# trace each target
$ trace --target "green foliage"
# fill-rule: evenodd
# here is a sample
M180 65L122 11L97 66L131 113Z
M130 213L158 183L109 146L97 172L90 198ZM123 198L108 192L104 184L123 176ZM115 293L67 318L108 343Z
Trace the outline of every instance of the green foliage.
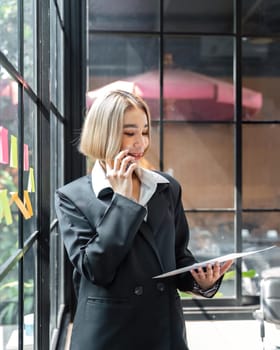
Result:
M1 0L0 7L0 38L1 36L0 45L0 51L4 53L14 65L17 65L18 57L18 50L17 29L18 25L17 20L17 0Z
M13 223L10 225L6 225L5 219L2 219L0 226L0 266L14 253L17 248L18 236L18 216L13 214ZM0 188L4 188L8 190L8 193L17 191L17 186L15 183L15 175L13 176L9 171L5 170L0 170Z
M252 269L250 269L250 270L242 272L242 278L252 278L256 277L256 270ZM232 270L231 271L227 271L224 276L223 281L232 280L234 279L236 275L236 271Z
M18 30L19 25L18 10L18 0L0 0L0 50L17 69L19 52L18 45L18 39L19 35ZM25 63L24 77L32 78L33 74L33 62L34 40L34 36L35 28L33 28L34 18L34 13L33 0L28 1L24 1L24 22L23 27ZM0 71L0 79L4 74L5 73Z
M18 311L18 281L13 280L6 283L0 287L0 324L3 325L13 324L17 323ZM31 313L33 311L34 289L33 282L34 281L30 280L24 283L24 313L27 314Z

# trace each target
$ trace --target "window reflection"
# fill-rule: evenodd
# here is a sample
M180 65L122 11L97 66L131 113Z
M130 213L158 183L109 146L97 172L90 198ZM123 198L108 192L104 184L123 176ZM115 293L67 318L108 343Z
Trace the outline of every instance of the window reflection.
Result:
M232 125L190 124L178 124L166 123L164 126L164 163L165 171L170 172L174 177L178 179L183 188L183 202L185 208L233 208L234 202L234 167L233 144L234 140L233 135L234 130Z
M28 191L29 198L31 203L33 215L27 220L24 220L23 224L24 226L24 239L26 239L36 230L37 226L37 211L36 213L37 207L37 199L36 195L37 191L37 165L36 161L37 139L37 132L36 134L37 126L37 106L25 92L24 95L24 156L23 179L23 184L24 190Z
M278 0L267 0L263 1L253 0L242 1L242 17L243 33L246 34L260 35L271 34L280 34L280 4Z
M35 12L36 14L35 0L25 0L23 4L24 4L24 59L24 77L27 81L30 86L36 91L36 81L37 83L36 74L37 63L36 56L36 30L34 30L36 21Z
M1 66L0 73L0 140L1 144L0 149L0 203L1 210L0 225L0 266L14 253L17 248L18 238L18 210L16 205L11 203L11 192L18 192L18 117L17 111L18 103L18 85Z
M34 323L35 313L35 264L36 250L33 246L27 253L24 257L23 264L24 274L23 272L24 280L24 285L23 283L24 291L24 336L23 338L24 342L24 346L31 350L34 348L35 326L34 328L35 321Z
M280 102L278 94L278 89L280 82L280 68L278 63L280 52L280 41L272 38L244 38L243 43L243 85L247 86L248 88L258 90L262 95L263 103L262 107L253 118L253 120L269 121L280 120Z
M160 28L158 14L159 2L148 3L136 1L118 0L110 9L109 1L91 0L89 8L89 69L87 103L89 107L96 96L103 91L118 88L138 93L146 100L151 110L152 120L152 144L147 156L148 165L156 169L162 168L178 179L182 186L183 204L186 209L197 211L187 213L191 231L191 248L200 260L233 252L236 248L236 237L242 234L242 250L257 249L263 245L273 243L263 239L267 236L277 242L279 230L274 224L277 212L262 234L260 219L266 215L260 211L250 217L243 213L243 232L237 232L237 203L235 195L241 194L242 204L238 209L264 209L279 208L279 177L277 153L279 155L278 124L259 125L262 121L271 122L280 120L278 90L280 44L274 34L279 34L279 5L276 0L258 1L254 0L242 1L242 31L247 37L241 38L234 33L234 1L207 0L189 1L163 1L163 22ZM259 291L259 272L263 269L280 263L277 257L258 256L242 260L242 296L257 295ZM236 127L235 105L236 87L234 79L235 60L239 60L234 49L236 40L242 40L242 62L242 72L236 72L242 74L242 102L241 119L243 123L242 140L242 152L236 146L241 135ZM235 297L237 273L235 269L226 277L221 290L221 297ZM238 178L238 160L242 158L242 179ZM163 98L161 102L161 73L163 78ZM163 56L159 48L164 48ZM160 102L163 108L161 116Z
M3 337L0 338L0 348L5 349L9 347L13 349L18 349L18 313L19 309L18 302L19 289L18 282L18 270L16 265L3 280L0 281L0 327L2 327Z
M198 213L192 213L188 212L187 217L190 229L190 238L189 247L197 259L201 261L214 258L220 255L231 253L234 251L234 213L208 213L204 212ZM225 279L217 296L218 297L227 297L235 295L235 276L232 271Z
M116 30L127 31L158 31L160 26L159 23L159 16L160 0L117 0L113 1L109 0L89 0L89 28L96 30L108 30L112 31Z
M233 1L228 1L214 0L210 1L206 0L195 0L197 1L187 0L182 1L180 0L164 0L164 30L171 32L189 32L194 33L208 32L212 33L223 32L229 33L233 32Z
M280 168L279 163L280 141L279 135L280 131L280 125L276 124L266 125L254 125L248 124L243 126L243 208L280 208Z
M18 57L19 53L18 40L18 0L1 0L0 7L0 18L1 22L0 29L0 50L11 62L17 69L18 66Z
M253 213L243 213L243 219L242 240L243 250L247 251L266 248L273 245L280 246L280 233L279 214L275 212L257 212ZM254 273L251 278L243 278L243 289L245 295L255 295L260 293L260 287L261 275L264 270L274 267L279 267L280 265L279 249L272 249L261 254L256 254L246 257L243 262L242 267L243 272L253 271Z

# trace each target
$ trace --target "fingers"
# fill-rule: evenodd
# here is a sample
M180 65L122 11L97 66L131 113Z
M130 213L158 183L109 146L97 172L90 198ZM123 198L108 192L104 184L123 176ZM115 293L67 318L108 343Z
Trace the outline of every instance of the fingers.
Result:
M218 279L220 276L220 265L219 263L215 263L214 265L209 264L205 267L200 267L196 270L192 270L192 275L200 280L208 280L212 281L214 279Z
M107 161L106 164L106 171L107 177L122 176L126 177L131 175L135 169L136 169L137 165L133 156L128 155L128 150L123 150L117 155L113 161Z
M233 260L228 260L230 261L226 261L222 266L221 264L221 275L222 275L227 271L229 270L233 263Z
M125 151L122 151L115 157L114 162L114 169L115 171L119 170L124 159L126 159L127 153L128 155L128 150L123 150Z
M209 264L205 267L200 267L196 270L192 270L191 273L194 278L198 284L202 287L206 289L214 285L217 281L231 266L233 262L232 260L225 262L222 266L221 264L217 262L213 265Z

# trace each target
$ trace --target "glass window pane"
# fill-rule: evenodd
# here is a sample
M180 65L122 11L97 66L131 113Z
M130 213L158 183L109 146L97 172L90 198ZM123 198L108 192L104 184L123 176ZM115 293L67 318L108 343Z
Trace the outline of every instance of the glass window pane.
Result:
M96 96L105 89L117 88L138 93L146 99L148 98L146 87L142 78L146 72L157 70L158 64L159 43L157 38L152 36L139 37L133 36L128 37L112 35L96 35L90 37L89 58L89 76L88 81L89 91L87 95L87 106L89 107ZM159 96L157 95L156 103L158 103ZM137 83L140 78L142 83ZM159 80L155 84L159 84Z
M280 208L280 168L279 164L280 142L280 125L276 124L266 125L247 125L249 124L243 126L243 208Z
M18 292L19 294L18 285L18 271L17 264L1 282L0 280L0 328L1 326L3 331L3 335L2 344L0 343L0 349L18 349Z
M187 217L190 229L190 238L189 247L196 258L200 261L217 257L218 256L234 252L234 213L187 213ZM216 297L227 297L234 296L235 292L235 279L225 278Z
M50 14L51 12L50 19L50 72L50 98L52 103L56 106L57 106L57 18L56 9L55 5L53 1L50 1Z
M23 262L23 269L24 282L23 286L24 298L24 338L23 336L24 343L24 347L25 347L31 350L34 349L34 340L35 336L34 332L35 328L34 326L35 322L34 323L35 305L35 265L36 251L34 247L28 251L24 257Z
M190 124L176 123L167 123L164 127L164 168L179 180L183 188L183 202L185 208L233 208L234 204L234 151L233 136L234 130L232 125Z
M215 33L220 32L225 33L229 33L233 32L233 1L226 1L214 0L210 1L206 0L195 0L197 1L187 0L182 1L180 0L164 0L164 30L171 32L196 32Z
M36 230L37 226L37 207L36 203L37 179L37 132L36 134L37 126L37 106L31 99L25 91L24 96L24 134L23 157L23 181L24 191L28 191L25 195L29 197L31 207L30 209L26 206L31 216L29 219L24 220L24 239L26 239Z
M57 86L56 90L57 94L57 106L58 110L61 114L62 116L64 113L64 62L64 54L63 47L64 49L63 35L63 31L60 26L60 22L58 20L57 22L57 48L58 46L56 57L57 55Z
M280 2L277 0L267 0L263 1L255 0L247 0L242 2L242 17L243 33L248 34L259 35L280 34Z
M58 280L59 272L59 263L58 259L59 257L58 253L59 247L59 236L57 232L53 230L50 237L50 286L51 296L50 301L51 299L50 310L50 319L51 317L50 323L52 328L51 332L58 327L58 322L57 324L58 319L59 307L58 293L59 289L59 278Z
M116 30L127 31L146 31L144 32L158 31L160 26L159 23L159 0L117 0L113 1L109 0L89 0L88 11L89 9L89 29L100 30L107 30L112 31Z
M271 121L280 120L280 103L278 89L280 82L280 69L279 65L280 49L280 41L272 38L244 38L243 43L243 85L248 88L253 89L258 92L259 96L256 95L254 99L251 100L252 106L255 104L256 113L246 119Z
M160 168L160 127L158 123L152 123L151 134L151 142L150 147L145 157L147 162L147 164L142 164L145 165L151 169L159 170Z
M62 0L51 0L54 1L57 3L60 16L60 17L62 20L63 22L64 18L64 1Z
M234 120L234 106L235 100L234 96L233 71L233 42L232 38L226 37L216 37L166 37L165 43L164 72L164 85L163 89L164 95L164 118L170 120L190 120L201 121L208 120L219 121Z
M149 70L156 69L158 68L158 60L159 46L157 37L149 36L142 37L134 36L125 37L127 36L107 35L96 35L94 36L90 36L89 59L89 83L90 89L104 86L104 85L116 80L122 80L126 79L131 81L135 74L143 73Z
M242 234L243 250L245 251L261 249L274 245L279 245L280 241L280 232L279 213L275 212L257 212L255 213L243 213L243 227ZM280 266L280 262L279 249L272 249L261 254L255 254L247 257L242 265L243 272L251 271L251 277L243 278L243 290L246 295L259 294L260 290L260 285L261 275L263 271L269 268Z
M11 192L18 192L18 84L14 81L11 78L3 68L0 71L0 151L0 203L1 209L4 208L0 220L0 265L14 253L17 248L18 236L18 210L16 205L11 201Z
M18 46L18 0L1 0L0 5L0 51L7 56L11 63L17 68L18 66L18 57L19 53Z
M37 64L36 49L36 1L34 0L26 0L23 2L24 10L24 56L23 54L24 60L24 77L30 86L36 91L36 86L37 78L36 73L37 69L36 62Z
M56 218L56 214L54 208L54 194L56 189L63 185L64 174L63 163L64 165L63 150L64 135L63 132L63 126L59 120L55 116L52 112L51 114L50 122L51 130L51 140L50 147L51 145L50 156L50 160L51 164L56 164L56 167L51 167L50 172L50 199L51 217L51 221Z

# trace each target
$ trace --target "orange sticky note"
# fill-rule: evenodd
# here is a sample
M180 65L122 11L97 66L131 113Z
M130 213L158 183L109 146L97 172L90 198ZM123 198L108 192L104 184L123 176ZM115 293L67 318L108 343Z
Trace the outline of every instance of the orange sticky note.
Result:
M5 218L7 226L8 225L12 224L13 221L11 212L8 198L7 194L7 190L6 189L4 190L0 190L0 223L2 222L2 218Z
M29 212L28 208L26 208L24 204L21 200L18 195L18 192L11 192L12 199L15 203L21 212L25 219L28 219L33 215Z
M29 175L28 182L27 191L30 192L35 192L35 185L34 174L34 170L31 166L29 169Z
M30 216L33 216L33 210L30 198L28 191L25 190L24 193L24 204L27 209L28 213L29 211Z
M8 164L9 160L8 143L8 130L5 128L1 126L0 127L0 163L4 164Z
M29 149L27 144L24 144L24 171L28 171L29 169Z
M17 168L18 168L18 152L17 137L16 137L13 135L11 135L11 139L10 156L10 167Z

